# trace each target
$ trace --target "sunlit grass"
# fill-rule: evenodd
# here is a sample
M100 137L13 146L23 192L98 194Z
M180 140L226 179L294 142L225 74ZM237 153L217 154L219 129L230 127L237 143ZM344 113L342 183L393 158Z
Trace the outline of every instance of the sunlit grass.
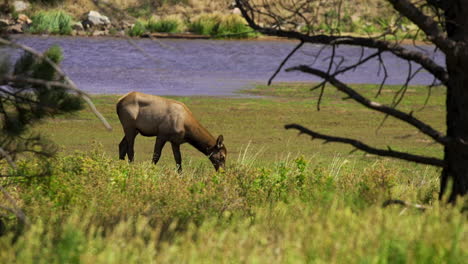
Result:
M72 28L73 19L71 15L63 11L59 10L51 11L43 11L39 12L32 17L32 24L29 30L32 33L44 34L42 33L50 34L54 34L67 35L71 34Z
M205 14L199 16L195 18L187 25L188 31L194 33L203 35L207 35L215 37L232 38L239 38L252 37L256 35L251 28L247 26L246 22L244 21L242 17L235 15L206 14Z
M468 256L468 247L466 215L460 213L463 201L453 208L438 201L439 169L355 152L350 154L351 148L340 144L325 144L283 129L285 123L296 122L323 132L360 139L371 145L441 157L442 149L408 126L389 118L378 131L383 116L366 110L327 87L320 112L315 109L319 95L308 90L313 84L279 84L273 88L260 86L252 92L269 97L252 98L174 97L186 104L205 127L215 135L223 134L228 151L227 169L216 174L207 158L186 143L182 149L184 173L177 174L170 147L164 150L162 160L155 167L150 161L155 138L137 137L135 164L117 160L118 144L123 135L115 111L118 95L100 95L93 98L98 108L115 128L108 133L88 110L44 122L38 130L55 140L61 148L59 156L50 163L51 176L47 178L22 178L1 180L23 208L31 223L15 244L9 243L13 233L0 237L0 263L146 263L157 262L186 263L310 263L463 263ZM444 131L443 90L435 90L424 108L427 93L424 87L411 87L400 107L405 110L418 109L414 114L439 130ZM400 206L380 207L386 199L401 199L430 206L425 212ZM22 175L34 175L38 167L34 160L26 160L17 163ZM377 100L390 103L398 87L386 86ZM375 95L375 87L357 84L354 88L369 96ZM8 227L14 227L14 218L5 220Z
M146 28L151 32L159 32L172 33L176 33L181 31L182 23L180 20L173 18L167 18L165 19L161 19L159 20L155 19L151 19L147 21Z

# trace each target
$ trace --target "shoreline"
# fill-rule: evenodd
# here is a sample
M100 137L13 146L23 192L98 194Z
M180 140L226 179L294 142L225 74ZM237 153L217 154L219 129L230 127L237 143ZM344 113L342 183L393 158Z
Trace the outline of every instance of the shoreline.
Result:
M260 41L283 42L296 42L299 40L297 39L283 37L271 36L260 36L252 38L218 38L205 35L201 35L186 33L156 33L146 34L140 37L134 37L127 35L117 35L119 34L111 35L102 35L98 36L86 35L68 35L46 34L17 33L15 34L10 34L6 35L14 38L22 36L44 38L52 37L85 38L90 38L103 39L107 38L118 39L130 39L134 40L143 39L157 39L180 40L203 40L226 41ZM404 39L399 41L399 45L424 46L435 46L431 43L425 42L425 41L409 39ZM312 44L324 45L325 44L313 43L309 43ZM390 41L386 40L391 43L394 41Z

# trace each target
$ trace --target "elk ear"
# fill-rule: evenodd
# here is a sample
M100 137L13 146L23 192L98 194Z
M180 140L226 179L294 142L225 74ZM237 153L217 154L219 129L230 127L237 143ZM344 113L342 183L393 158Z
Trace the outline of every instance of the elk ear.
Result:
M217 148L222 148L223 146L223 139L224 141L223 135L221 135L217 138L216 143Z

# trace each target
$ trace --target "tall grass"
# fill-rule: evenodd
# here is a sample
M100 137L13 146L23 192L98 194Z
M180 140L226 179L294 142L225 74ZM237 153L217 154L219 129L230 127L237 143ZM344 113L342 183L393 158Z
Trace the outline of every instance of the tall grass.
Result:
M181 21L175 18L167 18L158 20L153 18L149 20L148 19L146 26L147 29L151 32L177 33L181 31L182 24Z
M215 37L240 38L255 36L255 34L250 27L249 28L240 16L234 15L223 16L218 14L210 15L205 14L200 16L196 18L187 25L188 31L198 34L205 35L209 35Z
M72 31L71 27L73 22L72 16L64 11L57 10L55 11L43 11L39 12L32 17L32 24L29 30L31 33L42 34L44 33L51 34L69 35Z
M138 37L143 35L146 31L146 27L145 23L139 20L132 26L133 27L129 29L128 34L133 37Z
M0 263L126 263L175 262L205 263L210 262L248 262L269 263L273 262L376 263L462 263L468 256L468 245L466 215L460 214L460 208L439 207L436 196L437 180L436 174L425 171L404 172L388 163L378 162L366 168L355 168L352 161L346 163L338 157L333 166L313 165L303 157L291 158L260 167L235 163L230 165L224 173L215 173L209 164L189 167L179 176L174 169L145 163L135 164L112 160L99 150L59 157L52 165L52 176L48 178L21 178L8 181L9 190L21 203L30 220L31 224L15 244L10 243L11 234L0 238ZM411 209L391 208L381 209L381 202L389 198L401 198L421 202L427 198L433 208L424 213ZM29 161L17 164L23 175L33 175L37 165ZM249 153L245 151L240 160L250 160Z

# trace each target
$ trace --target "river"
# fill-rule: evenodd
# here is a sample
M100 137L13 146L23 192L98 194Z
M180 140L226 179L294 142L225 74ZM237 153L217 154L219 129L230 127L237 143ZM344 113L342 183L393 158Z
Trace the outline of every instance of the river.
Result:
M63 70L73 79L80 89L93 94L123 94L133 90L152 94L186 96L199 95L222 96L234 96L239 89L248 88L257 83L265 84L284 58L295 46L298 42L290 41L234 40L195 40L163 39L156 41L148 39L133 39L134 44L123 38L110 38L15 36L14 40L41 51L54 44L60 45L64 53ZM300 64L313 64L319 68L326 69L328 65L327 59L330 55L331 49L325 49L316 61L313 56L317 54L322 47L318 45L306 45L290 59L285 68ZM382 70L379 74L378 60L372 60L353 71L339 76L341 80L350 83L379 83L383 77ZM384 53L383 57L389 75L387 84L401 84L407 79L408 63L388 53ZM361 48L341 45L337 50L337 56L343 59L343 66L355 63L361 55ZM297 72L287 73L281 70L274 82L301 82L318 81L319 79L313 76ZM430 84L434 79L426 71L422 71L413 79L412 84ZM442 66L444 61L443 53L433 52L431 47L424 47L426 53ZM365 53L368 54L373 51L365 49Z

